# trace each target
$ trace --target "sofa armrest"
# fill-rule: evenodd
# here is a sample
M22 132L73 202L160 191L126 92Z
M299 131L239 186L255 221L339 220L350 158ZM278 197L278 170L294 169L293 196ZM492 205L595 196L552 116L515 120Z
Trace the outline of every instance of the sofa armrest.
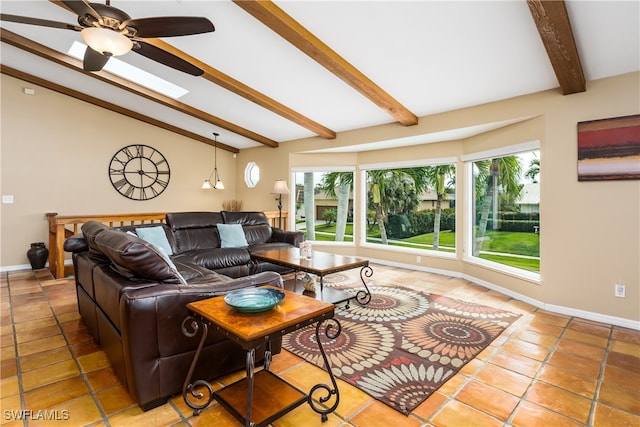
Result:
M281 242L288 243L294 246L299 247L300 243L305 242L305 233L298 231L286 231L282 229L278 228L272 228L272 234L270 242Z
M283 281L281 276L277 272L271 271L267 271L237 278L227 281L211 283L207 282L205 277L201 280L190 281L187 285L180 285L180 293L201 292L215 290L215 295L219 295L224 294L233 290L250 287L268 285L283 288Z
M223 295L233 290L258 286L269 285L283 288L283 284L282 277L277 272L269 271L264 272L229 280L211 282L201 281L191 282L185 285L181 284L160 283L156 285L128 290L122 296L120 307L121 310L131 304L135 304L135 300L143 300L149 298L160 297L164 297L172 295L180 295L181 298L186 298L191 301Z
M74 253L88 251L89 247L87 242L84 237L83 234L79 233L72 236L68 238L64 241L63 248L66 252L70 252Z

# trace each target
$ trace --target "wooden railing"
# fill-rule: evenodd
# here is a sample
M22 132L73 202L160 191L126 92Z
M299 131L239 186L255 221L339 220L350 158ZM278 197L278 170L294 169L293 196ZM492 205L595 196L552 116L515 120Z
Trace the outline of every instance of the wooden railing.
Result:
M66 266L67 270L65 272L65 255L63 247L65 239L79 233L82 225L87 222L94 221L102 223L111 227L119 226L156 223L165 223L166 212L161 213L141 213L119 214L89 215L59 215L56 213L47 213L46 216L48 221L49 237L49 269L56 278L63 278L67 274L72 274L72 266ZM279 227L279 211L265 211L266 216L270 221L272 227ZM282 211L282 220L283 228L286 228L287 212Z
M286 211L282 211L282 226L279 225L279 211L264 211L265 214L269 220L272 228L281 228L285 230L287 229L287 222L288 212Z

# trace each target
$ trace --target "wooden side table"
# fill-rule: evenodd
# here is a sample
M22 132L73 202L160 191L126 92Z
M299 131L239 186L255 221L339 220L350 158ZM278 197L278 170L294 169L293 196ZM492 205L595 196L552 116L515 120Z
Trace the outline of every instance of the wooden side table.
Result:
M311 251L311 258L305 258L301 257L299 248L285 248L251 253L252 260L264 261L289 268L296 272L303 271L319 277L320 291L318 299L335 304L346 302L345 308L349 308L350 300L354 298L362 305L368 304L372 298L364 277L371 278L373 271L367 259L316 251ZM324 289L324 276L360 267L360 276L364 289L357 292L354 296L343 291L335 289ZM297 278L296 274L296 282L293 290L298 289Z
M339 402L338 387L320 340L321 332L331 339L340 335L341 325L334 317L334 305L284 290L285 298L280 304L270 311L259 313L241 313L226 304L223 297L216 297L187 304L190 314L183 322L182 329L186 336L195 336L201 328L202 335L183 387L183 398L196 416L215 399L247 427L260 427L265 426L307 401L313 410L321 415L322 421L326 421L329 413L334 412ZM270 338L292 332L315 322L318 344L332 385L318 384L305 393L270 371L271 353ZM210 326L238 344L246 351L246 377L217 391L205 380L191 380ZM264 369L255 372L255 350L266 343ZM204 387L209 395L197 391L197 387ZM316 392L321 405L312 398ZM198 399L200 403L194 402L193 398Z

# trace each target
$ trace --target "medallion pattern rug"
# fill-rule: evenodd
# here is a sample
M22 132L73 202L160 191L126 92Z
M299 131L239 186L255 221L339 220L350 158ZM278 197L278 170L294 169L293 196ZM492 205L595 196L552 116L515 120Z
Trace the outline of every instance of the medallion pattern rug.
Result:
M321 333L321 339L333 372L338 377L404 414L408 414L485 348L520 316L504 310L458 300L400 286L371 283L367 284L372 294L371 302L364 307L352 300L350 308L336 307L335 318L339 320L342 328L340 335L331 340ZM283 336L283 347L309 362L324 368L324 364L315 336L315 324ZM360 289L346 286L347 291L354 292ZM344 287L335 282L336 287Z

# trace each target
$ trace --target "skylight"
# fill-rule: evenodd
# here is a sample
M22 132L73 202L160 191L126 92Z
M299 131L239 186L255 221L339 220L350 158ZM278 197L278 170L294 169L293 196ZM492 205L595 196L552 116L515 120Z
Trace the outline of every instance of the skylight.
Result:
M108 72L170 97L174 99L177 99L186 94L187 90L172 83L113 57L111 57L103 69ZM68 51L69 55L81 60L84 58L86 45L75 40Z

